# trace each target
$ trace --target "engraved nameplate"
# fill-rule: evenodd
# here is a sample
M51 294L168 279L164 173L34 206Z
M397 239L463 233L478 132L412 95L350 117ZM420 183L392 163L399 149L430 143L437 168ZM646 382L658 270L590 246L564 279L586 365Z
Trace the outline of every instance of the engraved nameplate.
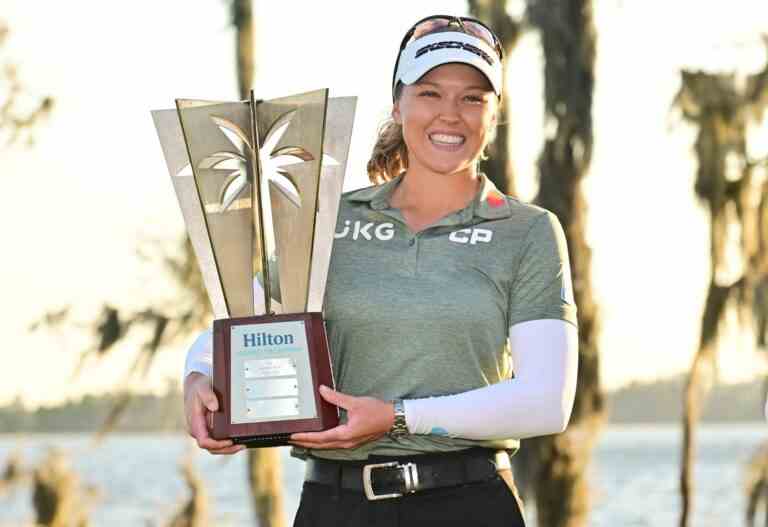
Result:
M248 379L269 377L292 376L297 376L296 361L292 358L279 358L275 359L267 359L245 360L245 378Z
M247 402L247 415L252 420L269 420L281 417L294 417L299 415L299 398L287 398L285 399L265 399Z
M246 399L253 399L273 397L295 397L299 396L298 383L296 376L291 378L268 379L245 382Z

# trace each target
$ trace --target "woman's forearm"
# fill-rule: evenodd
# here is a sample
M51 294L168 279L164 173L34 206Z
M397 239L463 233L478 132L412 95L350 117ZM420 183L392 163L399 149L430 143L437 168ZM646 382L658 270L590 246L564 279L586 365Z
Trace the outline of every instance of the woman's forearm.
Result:
M480 440L489 439L523 438L558 433L564 430L569 420L575 394L578 350L577 327L560 320L536 320L516 324L509 330L515 378L485 387L453 395L405 401L406 418L410 433L440 435Z

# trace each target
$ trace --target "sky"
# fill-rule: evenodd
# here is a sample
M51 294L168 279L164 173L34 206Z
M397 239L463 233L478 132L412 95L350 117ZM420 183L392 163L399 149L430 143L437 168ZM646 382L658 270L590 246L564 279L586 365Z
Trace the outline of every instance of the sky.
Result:
M0 264L0 330L5 337L4 367L0 368L0 404L19 396L32 407L119 386L136 353L137 341L128 341L104 361L89 361L79 377L71 376L80 353L89 342L85 325L106 301L123 308L138 307L148 298L172 293L172 286L157 264L140 259L136 251L175 246L184 228L149 112L173 106L175 98L235 100L234 36L223 0L180 0L116 2L0 0L0 16L12 32L0 58L0 65L13 61L30 93L55 97L56 107L49 120L37 130L35 146L0 151L0 177L6 198L0 211L4 249ZM709 278L708 230L705 213L692 196L696 165L691 153L695 134L670 108L683 68L745 72L757 70L766 56L758 35L768 31L768 4L762 0L699 1L693 0L595 0L598 40L594 107L595 149L586 188L589 207L588 237L593 250L593 282L601 313L601 371L606 388L677 374L688 368L698 340L700 315ZM466 13L465 1L320 2L287 0L279 2L256 1L257 97L268 98L329 87L332 95L359 97L345 188L366 186L365 166L377 126L389 111L391 72L401 35L418 19L433 13ZM513 152L520 196L529 200L535 195L535 162L545 133L541 49L535 32L526 32L509 61ZM725 381L742 380L766 373L766 363L745 337L730 330L724 343L720 374ZM160 390L168 377L179 378L188 337L163 351L149 377L134 387ZM78 324L58 332L30 332L28 327L46 311L69 305ZM755 128L754 155L768 155L767 124Z

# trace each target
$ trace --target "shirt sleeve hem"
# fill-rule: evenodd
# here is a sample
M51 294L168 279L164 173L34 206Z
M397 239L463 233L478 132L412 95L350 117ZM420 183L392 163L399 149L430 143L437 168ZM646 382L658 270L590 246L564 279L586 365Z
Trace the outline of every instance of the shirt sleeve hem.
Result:
M540 313L527 316L511 319L509 326L510 328L517 324L537 320L561 320L570 324L577 328L578 328L578 323L575 317L565 313L553 314L555 313Z

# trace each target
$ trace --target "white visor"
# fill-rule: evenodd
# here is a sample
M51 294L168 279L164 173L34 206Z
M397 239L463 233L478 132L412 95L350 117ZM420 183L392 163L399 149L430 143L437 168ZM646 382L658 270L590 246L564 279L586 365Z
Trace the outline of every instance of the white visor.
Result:
M475 67L486 76L493 90L497 96L501 96L502 80L502 65L497 53L491 46L482 39L466 33L455 31L446 31L427 35L411 42L404 48L400 55L398 66L393 85L393 95L398 82L409 85L417 81L425 74L437 66L449 63L464 63Z

